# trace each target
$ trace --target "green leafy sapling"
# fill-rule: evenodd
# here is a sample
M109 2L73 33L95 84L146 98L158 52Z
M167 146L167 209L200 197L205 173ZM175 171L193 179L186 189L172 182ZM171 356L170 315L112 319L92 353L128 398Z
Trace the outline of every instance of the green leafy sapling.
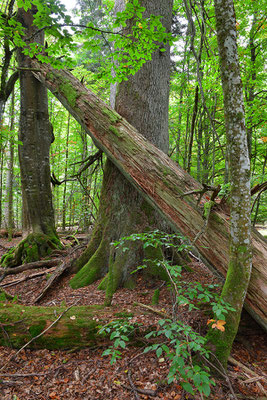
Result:
M138 327L140 324L135 323L131 323L131 319L130 317L125 320L119 319L114 320L110 322L99 330L98 333L100 335L105 336L108 334L110 335L109 339L115 341L111 346L102 353L103 356L112 356L110 361L111 365L115 363L117 359L121 359L121 349L125 349L127 345L125 344L129 342L129 338Z
M154 262L156 266L165 268L169 277L169 282L173 295L173 313L172 318L158 320L158 327L147 334L145 339L156 338L160 341L145 348L143 352L154 351L157 357L169 360L170 366L167 379L169 384L178 379L184 390L193 395L198 391L202 395L209 396L211 392L211 386L215 384L207 367L198 364L193 360L201 358L209 358L210 350L206 348L207 339L194 330L187 322L184 317L185 313L179 313L180 308L188 311L197 310L204 304L209 305L210 313L217 319L211 319L207 322L214 329L225 330L225 315L233 308L222 300L217 292L218 284L203 285L199 282L189 282L182 280L182 267L172 264L165 258L161 260L144 260L144 264L137 268L134 272L147 267L146 261ZM123 238L111 244L126 250L128 241L141 241L144 248L151 246L156 248L160 246L166 249L173 248L179 251L190 248L185 238L174 234L168 234L155 230L156 231L134 234ZM106 327L102 328L102 332L112 333L109 338L115 341L113 345L102 354L111 356L111 362L114 363L121 354L119 347L124 349L128 339L128 333L136 329L129 319L123 322L119 321L113 321Z

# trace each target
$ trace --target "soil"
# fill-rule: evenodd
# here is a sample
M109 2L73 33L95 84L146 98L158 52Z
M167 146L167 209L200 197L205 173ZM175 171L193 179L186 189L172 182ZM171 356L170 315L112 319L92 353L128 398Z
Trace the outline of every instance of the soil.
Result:
M201 400L200 394L190 395L184 392L178 381L168 386L166 379L168 372L168 360L162 356L158 358L152 351L143 355L143 348L140 344L127 346L115 364L110 365L110 356L101 355L106 347L102 345L92 349L72 349L63 351L35 350L24 349L14 359L10 360L17 350L0 346L0 395L2 400L111 400L150 399ZM247 367L251 372L244 371L240 366L229 363L228 376L237 399L266 399L266 379L267 375L266 362L267 346L265 333L244 311L239 331L232 350L232 357ZM141 306L136 306L136 302L148 305L157 311L172 315L172 300L169 288L161 282L149 282L140 275L137 280L137 286L134 290L120 289L114 295L112 307L108 309L115 320L119 310L134 311L134 322L142 323L145 327L156 326L161 316ZM77 302L81 305L103 304L105 294L97 288L99 282L87 287L74 290L69 287L68 283L72 276L65 276L38 304L52 307L63 303L68 306ZM31 305L47 281L46 276L37 277L8 286L23 277L28 276L41 271L38 269L7 276L1 283L5 290L26 305ZM183 279L189 282L197 281L203 283L218 283L217 278L198 260L192 258L191 267L193 272L183 271ZM208 317L203 312L183 310L183 319L201 334L205 334ZM209 398L216 400L229 400L234 398L226 381L216 377L216 386L212 388L212 393ZM0 258L11 247L16 245L21 239L18 237L9 242L4 238L0 238ZM160 288L159 304L151 306L153 294L156 288Z

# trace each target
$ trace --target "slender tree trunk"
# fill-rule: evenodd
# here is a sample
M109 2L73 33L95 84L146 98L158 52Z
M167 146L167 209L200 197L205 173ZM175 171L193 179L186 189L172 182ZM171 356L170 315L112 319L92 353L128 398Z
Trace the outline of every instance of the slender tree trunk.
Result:
M254 40L255 31L258 21L256 12L254 12L252 24L249 35L250 60L251 64L250 69L251 67L251 74L248 85L248 95L247 102L250 109L249 112L249 117L247 123L247 138L250 160L252 155L252 146L253 124L253 114L252 110L253 104L255 97L255 93L256 71L256 58L257 56L256 51L257 47ZM255 157L256 159L256 154Z
M232 345L238 329L240 318L250 279L252 264L250 210L251 205L250 188L250 166L245 125L245 118L242 85L239 67L236 33L236 21L233 0L215 0L215 7L218 45L221 65L221 75L224 98L225 122L229 153L231 190L231 220L229 265L225 282L222 293L222 298L233 306L235 310L227 313L224 333L218 330L210 332L210 338L216 349L216 355L222 363L226 366Z
M6 193L6 197L5 218L6 226L8 233L8 239L11 240L12 238L12 234L14 226L13 215L13 191L14 169L14 136L15 138L14 131L15 114L14 116L15 97L14 90L13 90L12 94L10 110L10 130L9 149L9 153L7 165L7 172Z
M66 213L67 209L66 204L66 199L67 183L66 181L68 173L68 167L69 147L69 143L70 123L70 114L68 114L67 130L66 143L65 163L64 174L64 181L65 179L63 190L62 210L62 228L64 232L66 228Z
M198 109L198 97L199 89L198 84L195 89L194 105L193 110L191 125L190 137L189 139L188 154L187 167L186 169L188 173L190 173L191 167L192 150L193 146L193 140L195 131L195 127Z

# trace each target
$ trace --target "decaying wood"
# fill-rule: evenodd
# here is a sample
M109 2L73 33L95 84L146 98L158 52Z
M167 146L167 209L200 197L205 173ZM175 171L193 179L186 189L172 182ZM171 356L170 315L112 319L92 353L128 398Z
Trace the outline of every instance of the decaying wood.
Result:
M10 361L15 358L18 354L36 340L42 336L52 328L73 306L73 305L70 305L68 308L63 311L62 312L51 324L40 333L34 337L32 338L18 350L15 354L10 357L6 363L2 366L1 370L4 370ZM74 305L76 305L77 301L76 303Z
M51 287L63 274L64 273L66 273L70 267L70 262L64 262L60 264L49 278L45 286L42 290L40 294L35 298L34 303L38 303L46 294Z
M39 272L30 275L26 275L19 279L14 280L5 284L0 285L2 290L3 286L5 288L13 286L25 281L39 277L45 275L54 271L56 269L52 267L53 268L49 269Z
M28 263L26 263L17 267L12 268L0 269L0 272L2 272L4 276L16 274L23 272L27 270L42 268L46 267L47 268L52 267L57 265L60 261L59 259L54 259L50 260L44 260ZM0 277L0 282L2 279L2 277Z
M160 316L163 318L169 318L171 317L164 312L157 310L154 308L148 305L141 303L137 302L134 304L145 309L147 309L147 310Z
M50 66L33 61L33 67L38 68L40 72L33 72L34 76L46 85L49 90L57 97L92 138L94 142L111 160L134 186L140 191L150 204L160 212L169 222L174 229L181 232L192 241L203 227L203 211L196 203L196 196L190 195L183 197L184 193L191 191L198 191L203 188L199 183L177 165L166 155L141 136L130 124L108 106L92 92L83 86L81 82L68 71L57 71ZM206 229L195 244L203 260L225 276L228 268L229 252L229 216L219 207L211 213ZM267 306L266 290L267 274L266 264L267 256L267 242L261 235L253 230L253 270L245 304L246 308L265 330L267 326L267 320L266 316Z
M65 259L56 269L46 283L46 284L39 295L35 298L34 303L38 303L46 294L55 282L57 282L62 275L66 273L70 268L72 264L73 259L78 257L77 252L84 247L84 245L80 245L74 249L70 252L69 256L65 258Z
M229 362L234 365L240 368L248 374L245 375L250 377L250 378L245 381L242 382L245 383L249 383L256 382L256 383L260 390L265 396L267 393L265 389L261 383L258 381L262 380L266 385L267 381L267 377L265 376L260 376L256 373L250 369L240 362L236 360L232 357L230 356L228 359ZM252 375L253 377L252 379L251 377Z

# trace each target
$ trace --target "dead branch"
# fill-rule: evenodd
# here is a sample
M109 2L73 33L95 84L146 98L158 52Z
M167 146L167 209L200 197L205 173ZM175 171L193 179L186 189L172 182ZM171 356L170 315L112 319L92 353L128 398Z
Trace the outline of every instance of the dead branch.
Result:
M64 262L58 266L51 276L48 280L45 286L39 295L35 298L34 303L36 303L40 301L45 295L51 287L62 275L64 273L70 268L71 264L68 260L67 262Z
M267 181L266 181L261 184L256 184L251 190L251 196L252 196L260 191L262 191L267 190Z
M4 276L16 274L23 272L27 270L40 268L47 267L53 267L57 265L61 260L55 259L51 260L43 260L24 264L13 268L1 269L0 270L3 274ZM0 279L0 283L3 280L1 275Z
M161 311L159 311L150 306L137 302L135 302L134 305L136 305L140 307L144 308L154 313L155 313L164 318L169 318L169 316L165 313Z
M33 275L25 276L23 277L14 281L12 281L8 283L0 285L2 287L8 287L16 285L19 283L42 276L52 272L56 269L55 268L51 268L44 271L32 274Z
M247 373L244 374L250 379L248 379L242 382L243 383L250 383L255 381L256 383L256 384L262 393L263 393L266 397L267 393L265 389L261 383L260 384L259 380L263 379L266 384L266 375L262 376L259 376L258 374L251 370L243 364L233 358L234 357L229 356L228 361L232 364L239 367L240 368ZM251 376L252 374L253 378L250 378Z
M23 382L21 381L9 381L1 380L0 378L0 384L6 386L12 386L19 385L23 385Z
M98 152L94 154L89 156L87 159L81 162L82 164L77 173L71 176L72 177L76 177L80 176L82 172L83 172L91 166L94 162L99 160L102 156L103 152L100 150Z
M240 362L234 359L233 357L229 356L228 361L232 364L239 367L240 368L244 371L251 375L255 377L259 377L259 375L250 369ZM266 379L266 376L265 377Z
M68 259L58 266L54 272L48 280L45 286L39 295L35 298L34 303L36 303L40 301L46 294L53 284L65 273L71 268L72 262L77 256L77 249L80 248L84 247L84 245L79 245L81 246L76 247L72 250L67 258ZM76 256L71 256L76 253Z

